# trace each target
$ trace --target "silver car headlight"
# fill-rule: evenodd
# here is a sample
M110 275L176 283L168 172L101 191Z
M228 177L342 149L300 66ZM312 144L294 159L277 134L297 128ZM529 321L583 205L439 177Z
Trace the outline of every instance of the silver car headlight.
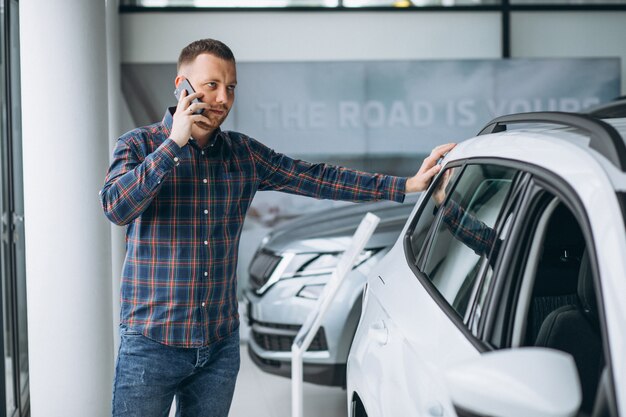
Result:
M337 265L342 253L337 253L331 254L328 253L324 254L320 254L315 258L309 261L303 269L295 276L311 276L323 274L328 274L333 272ZM303 286L296 295L297 297L314 300L318 300L326 284L322 283L323 284L312 284ZM357 267L372 257L378 250L366 250L361 253L353 268Z
M272 272L268 280L257 290L257 294L262 294L275 284L280 280L331 274L336 267L343 252L321 253L300 253L286 252L281 255L281 260ZM358 267L369 259L381 249L372 249L370 250L364 250L359 256L353 268Z
M314 284L312 285L307 285L303 286L296 296L302 298L314 300L318 300L325 286L325 284Z
M280 279L284 279L311 276L329 274L333 272L337 266L339 260L344 252L336 252L334 253L298 254L295 255L280 277ZM357 259L353 268L357 267L372 257L378 250L364 250Z

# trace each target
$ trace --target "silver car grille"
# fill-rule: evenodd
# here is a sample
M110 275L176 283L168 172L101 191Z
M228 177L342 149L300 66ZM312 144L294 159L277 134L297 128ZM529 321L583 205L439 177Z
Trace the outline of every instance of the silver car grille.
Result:
M268 281L282 258L281 256L262 250L257 252L251 263L249 268L250 284L251 288L255 291L257 291L263 287Z
M294 340L301 325L287 325L275 324L256 322L258 325L269 328L292 330L294 334L278 334L270 333L265 331L261 332L255 327L252 328L252 336L257 345L261 348L266 351L283 352L287 352L291 351ZM320 327L307 350L312 352L315 351L328 351L328 346L324 328Z

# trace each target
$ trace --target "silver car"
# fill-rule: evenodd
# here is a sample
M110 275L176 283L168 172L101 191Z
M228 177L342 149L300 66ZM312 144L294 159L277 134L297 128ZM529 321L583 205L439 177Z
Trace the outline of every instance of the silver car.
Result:
M315 305L341 254L346 250L359 223L367 212L375 213L381 220L374 234L366 246L352 271L346 277L322 325L304 356L304 381L323 385L345 386L346 361L360 315L363 286L370 268L381 259L397 239L401 230L418 198L418 194L408 195L403 204L388 201L351 205L304 216L281 226L270 233L262 242L250 264L249 271L250 286L244 291L244 301L247 305L247 319L251 329L248 345L248 351L254 363L266 372L282 376L291 377L291 347L294 337Z

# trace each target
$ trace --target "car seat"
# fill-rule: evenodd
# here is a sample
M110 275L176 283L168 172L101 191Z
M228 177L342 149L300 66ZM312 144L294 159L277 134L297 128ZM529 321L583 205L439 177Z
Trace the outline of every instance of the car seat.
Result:
M561 350L572 355L578 370L583 396L581 409L588 414L592 411L600 375L604 365L601 336L599 325L596 300L593 282L593 277L588 254L586 250L582 257L578 277L577 295L579 299L577 303L559 308L548 315L541 326L535 345Z
M552 311L564 306L578 303L577 289L581 258L585 245L584 238L576 220L571 212L564 204L560 204L553 213L545 234L541 258L537 267L526 332L525 345L532 345L536 341L541 325Z

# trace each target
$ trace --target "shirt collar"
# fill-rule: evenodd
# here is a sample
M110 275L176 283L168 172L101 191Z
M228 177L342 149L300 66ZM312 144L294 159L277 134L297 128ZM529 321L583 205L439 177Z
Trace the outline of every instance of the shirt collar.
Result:
M162 122L165 132L166 136L169 137L171 130L173 122L173 115L176 111L176 107L169 107L165 112ZM204 148L211 148L218 144L221 137L221 128L219 127L214 130L212 135L209 140L208 145ZM190 139L190 144L199 149L199 147L194 139Z

